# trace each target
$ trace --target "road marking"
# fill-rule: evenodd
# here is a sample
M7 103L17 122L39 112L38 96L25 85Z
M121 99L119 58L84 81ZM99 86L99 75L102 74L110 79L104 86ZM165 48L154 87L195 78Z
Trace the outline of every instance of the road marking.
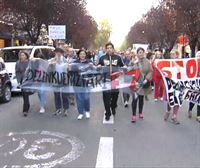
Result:
M103 124L114 124L114 116L112 115L110 116L110 120L108 121L105 120L105 110L104 113Z
M10 167L15 168L19 167L32 168L40 167L41 168L52 168L59 165L65 165L81 156L82 153L84 152L85 146L80 140L75 137L57 132L41 131L26 131L28 132L10 133L4 137L0 137L0 148L5 148L3 149L9 148L7 149L12 150L5 153L0 152L0 160L13 160L14 163L9 163L3 166L4 168ZM71 151L60 151L60 149L67 147L70 143ZM15 161L14 158L18 155L20 155L20 159L22 162L18 166L18 160ZM34 164L29 164L30 160L34 161ZM1 140L4 142L1 144ZM12 156L12 159L9 158Z
M113 168L113 140L114 142L113 137L101 137L100 139L98 153L97 155L96 168Z

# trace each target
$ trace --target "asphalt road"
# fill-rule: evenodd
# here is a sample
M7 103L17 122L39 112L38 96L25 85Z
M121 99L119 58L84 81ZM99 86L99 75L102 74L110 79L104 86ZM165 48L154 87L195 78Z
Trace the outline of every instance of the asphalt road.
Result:
M22 97L18 95L13 97L11 102L6 104L0 104L0 167L57 167L61 168L70 167L82 167L86 168L103 167L143 167L200 167L200 124L195 120L196 110L195 108L192 119L187 119L187 111L188 105L186 102L182 107L179 115L180 125L175 125L170 122L164 122L163 117L165 110L165 102L154 102L151 95L149 102L145 101L144 120L137 120L136 124L131 123L131 107L124 108L120 99L119 99L117 111L113 124L103 124L104 110L101 93L91 94L91 118L80 121L76 119L78 114L75 106L70 106L68 117L58 116L51 116L55 109L54 104L53 94L49 93L47 103L46 114L38 114L39 108L38 99L37 95L31 95L31 107L29 115L26 118L22 116ZM101 142L99 140L105 137Z

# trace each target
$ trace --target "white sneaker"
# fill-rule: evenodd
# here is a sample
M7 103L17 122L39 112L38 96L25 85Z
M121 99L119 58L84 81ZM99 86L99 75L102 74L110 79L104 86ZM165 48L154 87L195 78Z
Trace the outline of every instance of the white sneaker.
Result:
M90 112L85 112L85 115L88 120L90 117Z
M78 120L82 120L84 115L83 114L79 114L77 118Z
M128 102L126 101L125 100L124 107L128 107Z
M41 106L39 113L42 113L40 114L45 113L45 109L42 107Z
M68 116L68 110L65 110L64 112L64 116Z
M159 101L157 100L159 99L154 99L155 102Z
M163 97L162 98L161 96L160 101L163 101Z

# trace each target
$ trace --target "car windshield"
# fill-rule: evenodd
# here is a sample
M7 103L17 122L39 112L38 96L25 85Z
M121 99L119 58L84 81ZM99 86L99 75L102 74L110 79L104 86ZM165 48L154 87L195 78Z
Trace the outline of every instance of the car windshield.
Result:
M1 50L0 53L0 58L1 56L4 60L4 62L16 62L18 60L18 56L19 52L24 51L22 52L27 52L30 56L31 50L32 49L10 49L8 50Z

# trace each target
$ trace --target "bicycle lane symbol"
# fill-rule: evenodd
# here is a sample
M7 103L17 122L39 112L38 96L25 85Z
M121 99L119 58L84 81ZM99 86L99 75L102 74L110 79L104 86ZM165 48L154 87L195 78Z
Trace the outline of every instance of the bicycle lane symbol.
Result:
M35 168L39 167L40 168L49 168L54 167L57 165L65 165L70 162L76 160L84 152L85 146L80 140L75 137L57 132L43 131L27 131L29 132L14 133L10 133L4 137L0 137L0 159L1 161L0 166L6 167L10 167L17 168L15 167Z

